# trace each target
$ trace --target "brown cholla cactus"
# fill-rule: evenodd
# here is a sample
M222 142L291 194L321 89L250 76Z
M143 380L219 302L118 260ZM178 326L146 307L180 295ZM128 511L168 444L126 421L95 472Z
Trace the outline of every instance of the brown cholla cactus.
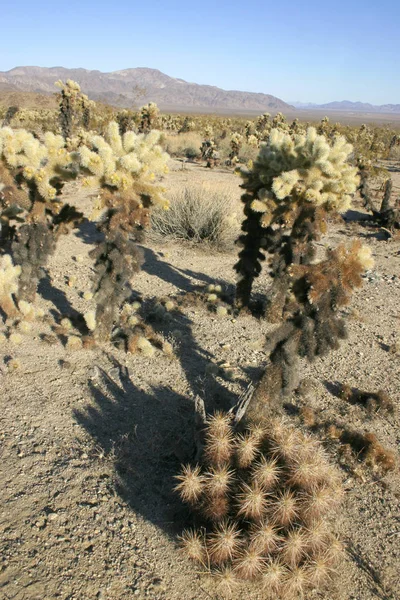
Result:
M267 423L249 425L239 434L233 427L230 415L217 413L208 420L205 432L205 446L201 464L184 466L178 479L177 492L193 513L198 527L184 531L181 537L181 544L189 557L215 576L218 591L228 591L240 581L257 581L262 584L266 598L292 598L312 590L320 590L329 586L334 576L342 553L340 543L332 532L332 522L342 497L342 490L337 472L329 465L320 445L280 420L271 420Z
M148 133L152 130L158 128L159 110L157 104L150 101L147 105L143 106L140 110L140 114L139 133Z
M348 247L341 245L336 249L328 251L326 259L314 264L292 265L289 270L291 299L291 316L267 339L267 349L270 353L269 361L252 397L247 411L249 418L266 418L270 415L280 411L283 397L290 395L298 383L298 357L305 357L310 361L338 347L340 339L346 338L346 326L338 311L349 303L354 289L362 285L362 273L373 266L370 249L357 241Z

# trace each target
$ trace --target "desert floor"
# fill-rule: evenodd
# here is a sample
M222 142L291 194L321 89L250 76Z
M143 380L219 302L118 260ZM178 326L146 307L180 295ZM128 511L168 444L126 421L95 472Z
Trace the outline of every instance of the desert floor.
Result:
M205 600L219 596L211 577L200 572L180 551L176 539L189 518L172 489L181 463L191 459L194 397L203 397L208 411L232 406L251 378L257 378L266 359L262 340L275 326L249 315L217 317L201 306L188 306L153 324L175 347L175 359L158 352L154 358L128 354L110 345L87 350L68 351L63 337L52 334L50 318L37 322L19 346L6 341L0 366L1 411L0 416L1 462L0 548L1 552L0 598L10 600L113 600L132 599ZM289 399L286 408L290 420L299 425L298 408L305 404L360 431L373 431L383 445L398 453L400 437L400 354L389 350L400 341L400 240L393 237L387 242L381 231L358 220L362 212L359 208L349 215L349 220L330 224L329 233L320 243L321 248L360 237L372 247L375 263L347 310L349 336L337 350L311 364L301 363L302 392ZM340 458L337 444L321 439L340 472L346 493L335 527L345 543L345 561L333 590L310 596L322 600L400 599L400 483L398 469L385 475L364 467L361 461L349 466ZM143 246L145 261L134 287L144 300L191 291L209 283L220 283L226 292L234 292L236 248L223 252L181 244L149 241ZM87 223L61 240L39 287L37 303L57 321L75 311L87 311L92 304L81 297L90 286L92 260L87 255L99 237L93 224ZM228 190L237 200L237 215L241 213L239 179L228 171L175 162L164 184L168 192L192 186ZM350 404L337 396L340 382L368 391L386 390L398 409L392 416L380 412L370 416L363 407ZM90 214L93 199L74 185L69 189L70 201ZM240 588L236 598L264 598L259 588L250 585ZM255 292L261 295L270 283L266 273L258 279ZM395 185L400 185L400 173L392 173ZM69 278L76 277L76 284L68 286ZM230 378L223 374L229 364Z

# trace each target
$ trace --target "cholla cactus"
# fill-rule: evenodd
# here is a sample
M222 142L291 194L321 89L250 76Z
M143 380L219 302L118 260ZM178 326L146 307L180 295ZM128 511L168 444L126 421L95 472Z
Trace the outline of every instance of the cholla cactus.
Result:
M9 106L3 120L2 127L4 127L9 126L12 120L19 111L19 107L17 106Z
M208 139L203 141L200 149L201 151L201 155L202 159L206 161L206 168L213 168L219 165L220 161L219 155L216 144L215 144L214 140Z
M248 305L253 281L261 272L261 263L265 258L262 251L274 253L272 272L274 278L287 277L287 268L291 263L309 262L315 256L312 243L325 229L324 213L329 212L343 212L348 209L358 184L357 170L348 163L352 148L343 137L338 137L331 143L323 136L317 134L315 128L308 128L306 135L290 135L277 129L272 130L268 142L261 145L259 155L250 171L241 171L244 182L242 186L246 191L242 198L245 216L239 241L243 247L235 268L240 277L237 286L237 304L239 308ZM281 318L285 295L274 298L274 308L269 316ZM275 297L275 290L271 290L270 298Z
M31 207L31 203L28 192L21 184L16 182L8 169L0 161L0 249L7 249L16 232L16 223L23 222L23 213Z
M245 135L247 142L251 136L255 136L256 130L256 124L252 121L247 121L245 124L244 128L245 130Z
M18 315L18 310L13 297L17 295L19 284L19 278L21 273L21 269L20 265L14 266L11 256L7 254L0 256L0 309L4 312L7 317L12 318Z
M179 133L186 133L194 130L196 126L195 122L187 117L185 117L181 127L180 128L178 132Z
M48 257L54 250L57 236L68 231L69 225L78 223L82 216L74 208L63 204L60 199L61 191L65 181L76 176L76 172L72 165L72 156L64 147L63 137L47 132L42 143L30 133L22 129L1 128L0 133L0 156L4 166L9 169L14 181L14 189L18 194L20 207L22 198L26 204L22 207L27 209L26 223L18 228L12 247L14 261L22 266L18 298L29 301L34 300L41 267L45 265ZM21 188L21 181L24 183L27 193Z
M257 580L262 584L267 598L283 598L304 597L305 592L312 589L319 590L330 585L342 553L341 544L332 532L331 524L342 497L342 490L337 472L329 465L319 444L290 427L283 421L272 420L265 424L255 424L238 433L233 429L229 415L217 413L209 420L205 433L205 447L202 465L184 466L176 490L193 511L202 527L184 531L181 537L181 544L190 558L207 569L215 576L218 589L222 586L229 588L239 581Z
M330 126L330 122L329 117L325 116L321 121L320 124L317 129L317 133L320 134L328 134L329 132Z
M135 114L134 112L124 109L117 113L116 117L116 121L119 126L119 131L121 135L124 135L127 131L132 130L133 126L135 122Z
M243 143L243 136L237 132L234 132L231 136L230 142L231 150L228 163L231 165L236 165L239 161L238 154L239 156L240 149Z
M54 84L61 89L59 109L60 111L59 118L62 134L65 139L73 138L78 127L89 128L90 116L90 110L94 107L95 103L89 99L86 95L82 93L79 84L72 80L68 80L64 83L60 80Z
M257 118L256 125L256 130L261 134L270 129L270 117L271 117L270 113L265 113Z
M140 110L140 116L139 133L148 133L152 130L157 128L158 124L159 111L158 107L156 103L151 102L144 106Z
M130 131L121 136L116 122L111 122L104 137L95 135L88 138L90 147L84 146L80 148L78 159L82 170L88 175L83 183L101 188L100 202L98 209L101 216L98 227L105 237L104 241L90 253L95 260L94 298L96 303L95 320L91 319L91 328L96 339L103 341L110 340L113 329L119 318L119 311L123 303L131 293L130 282L133 276L140 268L142 257L136 243L143 239L143 231L149 223L149 210L152 204L157 204L166 209L168 204L163 195L164 189L154 183L156 176L166 172L168 156L158 144L160 133L153 130L148 136ZM129 347L129 332L127 332L128 342Z
M273 130L275 128L283 130L287 130L288 128L286 117L280 112L279 112L273 117L272 122L272 126Z
M289 269L291 302L291 316L274 333L267 341L267 348L270 352L269 362L252 398L247 412L248 418L264 418L280 409L282 398L291 394L298 382L298 356L304 356L311 361L317 356L324 355L332 349L337 349L340 340L346 337L346 326L338 311L349 303L354 289L362 285L362 274L374 265L370 249L357 241L346 247L342 244L334 250L328 251L326 259L316 263L292 265Z

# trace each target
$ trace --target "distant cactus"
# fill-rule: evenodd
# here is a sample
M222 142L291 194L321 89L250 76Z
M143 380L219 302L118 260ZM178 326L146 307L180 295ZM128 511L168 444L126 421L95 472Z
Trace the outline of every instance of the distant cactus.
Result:
M236 165L239 161L239 155L240 149L243 143L243 136L237 132L234 132L231 136L230 142L231 150L228 161L229 165Z
M213 168L219 165L220 161L219 154L215 143L212 139L208 139L203 141L200 149L201 153L202 159L206 161L207 168Z
M60 79L55 85L60 88L59 99L59 118L62 135L65 139L72 138L76 135L78 127L82 127L89 130L90 112L94 105L94 102L89 100L88 96L83 94L78 83L72 80L68 80L64 83Z
M158 128L159 110L157 104L150 101L147 105L143 106L140 110L140 114L139 133L148 133L152 130Z

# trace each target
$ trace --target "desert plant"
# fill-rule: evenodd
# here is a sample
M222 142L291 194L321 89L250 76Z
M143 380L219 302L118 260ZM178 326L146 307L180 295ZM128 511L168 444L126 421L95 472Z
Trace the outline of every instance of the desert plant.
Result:
M111 122L104 137L96 135L88 136L88 145L80 147L78 159L81 169L87 176L84 180L84 184L102 188L98 208L99 215L98 229L104 236L104 240L90 253L95 262L95 274L93 290L96 307L95 314L88 315L86 319L90 330L94 333L95 338L101 341L110 340L114 328L118 322L120 310L125 300L131 293L130 282L135 274L140 268L142 256L136 243L143 239L144 229L148 226L150 207L155 203L167 209L168 204L163 195L163 189L154 182L156 176L166 172L168 156L158 144L161 133L154 131L147 135L139 134L129 131L121 137L117 122ZM129 336L134 334L127 329L125 333L129 346Z
M202 188L185 188L182 193L171 196L169 211L164 211L156 206L151 216L152 226L152 235L161 240L167 239L197 243L208 244L217 249L223 250L232 245L238 229L238 224L235 212L234 199L226 193L211 192Z
M64 148L64 139L49 132L45 134L43 143L39 141L30 133L22 129L14 131L10 128L2 128L0 132L0 157L5 168L9 169L13 181L9 195L19 198L13 210L26 210L25 221L14 233L11 247L14 263L21 266L21 270L17 300L34 301L38 282L41 275L41 269L46 263L49 256L54 252L57 239L61 234L66 233L81 220L82 216L75 208L62 202L61 195L64 183L76 176L72 155Z
M213 168L219 165L220 161L219 154L214 140L210 139L207 139L202 142L201 147L201 155L202 159L206 161L207 168Z
M346 248L343 244L333 250L328 251L326 259L312 264L293 264L289 271L291 280L290 291L292 298L290 309L290 317L268 338L266 348L269 353L269 360L264 373L257 385L248 407L248 418L261 418L279 412L283 397L291 394L298 382L298 357L305 357L311 361L318 356L322 356L339 345L339 340L346 337L346 326L338 311L350 302L353 290L362 285L362 273L373 266L370 249L357 241ZM286 287L286 281L281 284Z
M234 132L230 139L230 145L231 151L229 155L228 165L235 165L240 161L238 156L243 142L243 136L237 132Z
M165 134L162 144L167 153L173 156L186 158L190 160L200 157L201 153L200 149L202 141L200 134L193 132L182 134Z
M193 512L201 527L184 531L180 542L190 558L213 572L218 583L231 585L240 580L258 580L262 583L267 598L291 598L312 589L320 589L330 584L341 553L340 543L331 532L331 520L341 500L342 490L336 471L329 465L319 444L290 427L284 421L272 420L267 424L246 426L239 434L234 428L229 414L217 413L208 420L205 432L205 444L201 464L184 466L175 489Z
M94 102L90 101L86 95L82 93L79 84L72 80L68 80L64 83L60 79L55 85L60 88L59 99L59 120L62 134L65 139L71 139L77 133L79 126L89 130L90 112L94 105Z
M389 172L382 168L376 167L369 161L359 158L358 162L360 182L358 189L365 208L371 213L372 220L380 226L389 229L400 228L400 200L398 199L392 203L391 197L393 184ZM380 202L380 207L376 207L370 185L370 181L377 177L386 178L382 186L383 190L383 196Z
M291 264L309 264L314 257L315 251L312 243L326 228L325 215L330 212L344 212L350 205L351 199L357 188L357 170L346 161L353 150L343 137L337 137L331 145L324 136L319 136L314 128L308 128L306 135L292 136L277 129L272 130L268 142L262 145L252 169L241 171L244 182L241 186L246 190L242 197L245 217L242 227L243 232L238 241L242 247L235 268L239 276L236 303L239 309L249 304L253 281L261 272L261 262L266 259L264 253L273 254L271 273L274 279L267 303L267 318L280 321L287 296L290 279L289 268Z
M158 124L159 114L159 110L157 104L150 101L147 105L143 106L140 110L140 114L139 133L148 133L152 130L157 128Z

